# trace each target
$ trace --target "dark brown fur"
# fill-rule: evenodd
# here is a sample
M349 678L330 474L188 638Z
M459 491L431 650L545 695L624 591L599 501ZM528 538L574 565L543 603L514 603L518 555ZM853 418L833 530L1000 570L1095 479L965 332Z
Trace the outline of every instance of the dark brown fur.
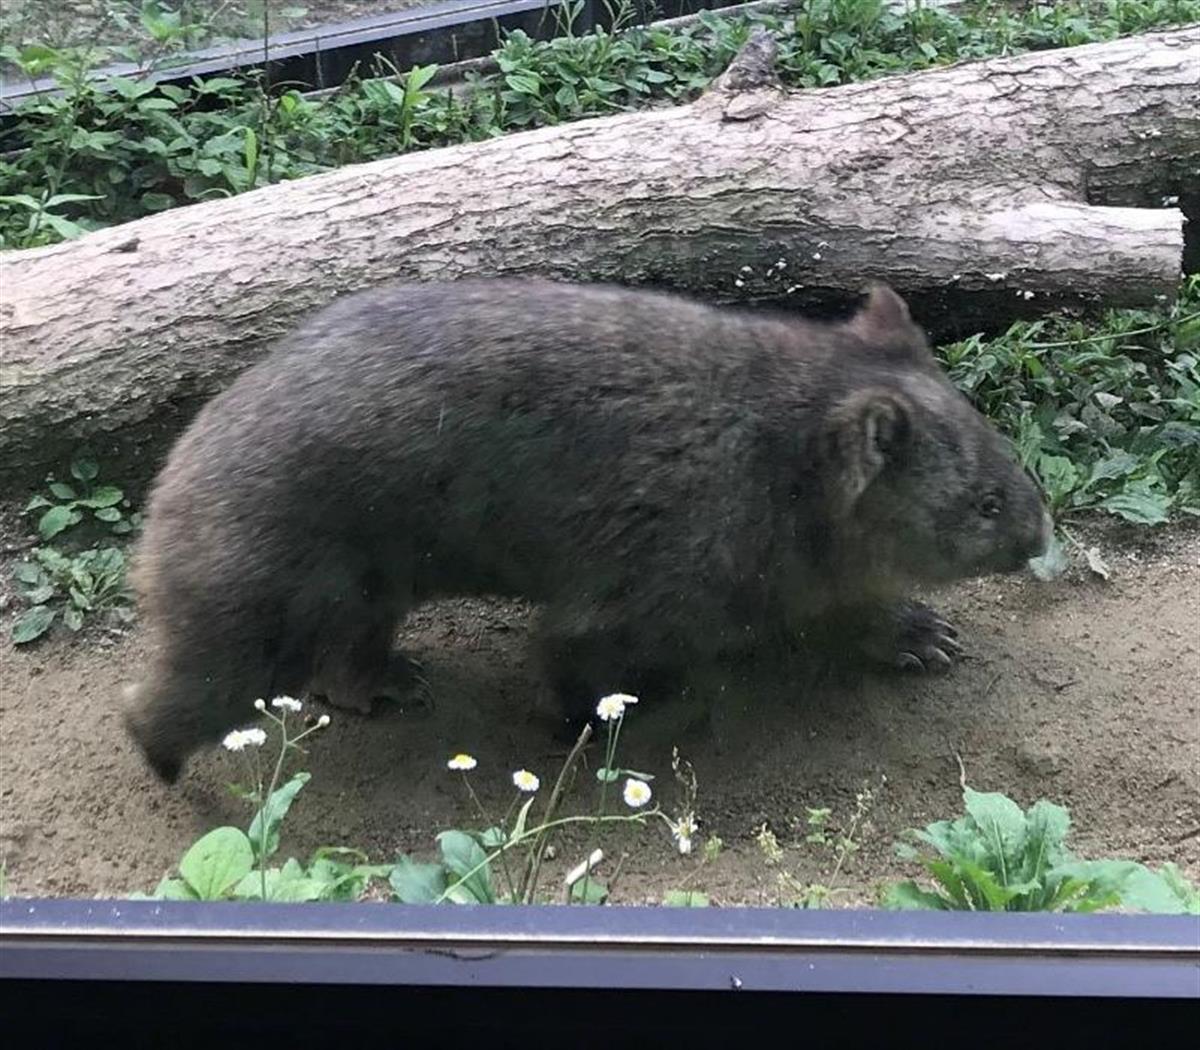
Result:
M1010 458L1004 442L945 378L899 296L879 286L850 322L826 324L722 310L664 294L536 281L495 280L395 286L350 296L321 311L204 408L174 449L152 492L134 579L159 648L127 724L159 776L173 781L189 753L244 721L254 699L313 689L346 706L364 708L406 676L405 662L391 649L397 627L411 607L440 595L489 594L528 597L546 608L537 641L549 684L576 715L643 672L676 672L819 620L846 625L870 657L890 663L943 663L955 648L952 631L925 608L902 602L906 585L1016 569L1045 547L1047 521L1036 488Z

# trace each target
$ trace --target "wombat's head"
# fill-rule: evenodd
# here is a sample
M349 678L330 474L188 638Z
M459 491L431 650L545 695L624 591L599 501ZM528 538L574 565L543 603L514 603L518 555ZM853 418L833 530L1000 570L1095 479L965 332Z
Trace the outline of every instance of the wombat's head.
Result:
M823 435L835 516L842 517L865 545L864 560L874 566L906 577L933 582L1018 570L1045 551L1053 528L1036 485L1016 461L1010 445L947 379L931 353L923 332L913 323L903 300L892 290L878 285L847 327L861 342L860 351L848 362L851 378L828 414Z

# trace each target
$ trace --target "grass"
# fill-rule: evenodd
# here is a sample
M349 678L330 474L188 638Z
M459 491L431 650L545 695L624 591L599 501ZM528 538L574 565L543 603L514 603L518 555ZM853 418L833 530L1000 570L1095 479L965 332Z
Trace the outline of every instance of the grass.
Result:
M1200 274L1189 276L1177 301L1156 310L1118 310L1090 323L1053 317L1015 324L1003 335L990 341L977 337L939 349L953 380L1015 443L1022 460L1041 483L1056 519L1068 523L1086 512L1100 512L1139 524L1156 525L1177 514L1200 515Z

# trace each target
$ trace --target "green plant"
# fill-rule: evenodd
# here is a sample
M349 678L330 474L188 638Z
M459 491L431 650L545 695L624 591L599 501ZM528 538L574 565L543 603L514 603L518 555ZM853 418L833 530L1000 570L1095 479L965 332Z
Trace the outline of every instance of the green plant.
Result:
M30 558L17 564L14 573L29 607L12 624L11 635L14 644L27 644L46 633L61 613L62 622L74 632L80 629L87 615L104 610L121 611L128 605L129 597L125 582L125 556L117 547L97 548L70 555L49 547L32 549Z
M93 519L106 525L112 533L119 535L128 533L140 523L140 516L121 510L129 505L121 488L111 484L96 484L101 469L94 459L85 455L78 455L70 462L69 471L74 483L56 481L52 477L47 480L47 495L39 494L34 496L25 507L26 512L42 511L36 525L39 536L44 540L49 540L81 523L89 510Z
M268 706L261 700L254 705L279 731L279 749L275 762L267 764L260 757L268 734L260 728L233 731L225 737L225 748L245 756L253 787L234 791L257 807L247 830L227 825L206 833L187 850L178 864L178 876L164 877L151 896L157 899L182 900L250 900L279 901L352 900L361 896L371 879L388 875L390 865L368 865L366 856L352 849L320 848L306 865L291 857L278 867L268 863L279 850L281 825L301 789L311 779L307 772L297 772L280 785L286 760L291 753L301 751L300 742L329 723L329 716L322 716L300 732L292 732L287 716L301 712L300 702L288 697L277 697Z
M783 905L802 908L820 908L828 906L836 894L847 892L838 883L847 860L861 847L859 839L876 796L869 786L864 785L855 795L855 809L844 826L838 829L831 824L832 809L825 807L807 808L803 826L803 844L828 852L832 858L823 881L805 881L797 877L785 864L788 852L765 822L758 830L755 839L767 865L777 871L777 880Z
M1085 512L1101 512L1140 524L1158 524L1174 513L1200 515L1200 274L1187 278L1177 301L1160 310L1111 310L1094 325L1058 317L1016 324L998 339L976 337L939 349L954 382L1012 438L1021 461L1039 480L1056 517L1067 522Z
M307 772L296 772L283 782L285 761L311 733L329 724L328 716L306 720L306 728L294 733L288 717L302 712L301 702L289 697L276 697L269 705L258 699L253 707L268 718L279 735L279 752L271 763L261 758L269 733L258 727L232 731L224 739L224 748L245 757L252 787L230 789L257 807L248 828L216 827L192 844L178 863L178 874L163 878L151 896L158 899L312 901L359 899L374 879L386 880L393 900L408 903L507 903L534 900L550 834L569 825L608 824L644 824L649 818L661 818L680 842L680 830L695 829L694 817L672 821L656 806L646 810L650 790L643 781L627 779L624 794L631 813L560 817L557 813L565 787L591 733L587 726L566 761L539 823L530 819L540 785L537 777L523 769L511 775L516 794L503 821L491 822L466 776L478 763L469 755L454 755L447 767L463 774L467 793L489 825L484 831L445 830L437 836L439 860L420 864L402 853L394 864L370 864L367 855L349 848L322 848L305 865L291 857L280 866L268 863L279 851L282 824L299 792L310 779ZM590 893L574 890L603 857L598 849L566 880L567 900L601 902L608 893L593 879ZM634 697L603 699L615 724L624 719L625 701L635 703ZM510 863L510 854L522 847L526 856L520 870ZM699 907L700 895L692 894L689 903Z
M421 864L401 854L389 877L395 899L407 903L532 903L536 898L551 834L570 825L590 826L594 838L584 860L563 880L566 902L603 903L612 889L592 875L604 853L595 847L595 836L603 825L644 825L648 819L660 818L671 831L681 852L689 852L696 823L691 811L695 792L685 798L684 814L673 821L657 806L646 809L652 795L647 774L616 768L615 759L620 733L628 707L638 700L625 694L614 694L601 699L596 711L607 727L604 765L597 772L601 792L595 815L558 816L563 793L592 731L587 725L565 761L539 820L534 821L532 811L540 784L537 777L523 769L512 776L517 791L504 818L494 822L478 799L467 775L477 766L472 755L455 755L447 767L462 774L466 792L487 826L486 831L451 829L438 834L439 860ZM608 785L625 776L624 800L632 812L609 814L605 808ZM521 864L510 863L510 855L519 850L525 854Z
M16 231L16 239L26 246L35 246L53 239L49 234L56 234L58 239L67 240L77 237L86 231L84 226L67 218L56 210L64 205L76 202L102 199L101 195L72 193L51 195L48 191L44 191L38 198L26 193L0 196L0 204L8 204L28 211L28 221L24 228Z
M893 884L884 892L883 905L891 909L941 910L1089 912L1120 905L1154 911L1191 911L1200 914L1200 894L1170 865L1157 875L1136 862L1119 860L1082 861L1075 857L1064 845L1070 825L1068 810L1042 799L1025 812L1004 794L976 792L967 787L964 792L965 815L953 821L939 821L909 832L896 851L901 858L918 861L934 879L935 888L927 891L911 880ZM912 841L932 848L933 855L913 847Z

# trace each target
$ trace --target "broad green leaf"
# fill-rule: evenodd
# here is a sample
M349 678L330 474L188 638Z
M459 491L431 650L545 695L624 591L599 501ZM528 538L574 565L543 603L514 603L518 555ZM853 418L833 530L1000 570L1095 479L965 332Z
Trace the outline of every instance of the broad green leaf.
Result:
M1078 486L1079 480L1078 472L1070 460L1065 457L1042 454L1037 460L1036 469L1052 503L1057 505Z
M320 899L325 888L323 883L307 876L295 858L288 860L282 868L269 868L265 873L265 897L263 893L264 873L254 869L240 880L233 893L237 899L262 900L280 902L302 902Z
M958 860L957 867L961 873L963 886L976 910L1002 911L1006 909L1009 902L1015 895L989 871L980 865L967 860Z
M279 828L297 794L310 779L310 774L306 772L297 772L286 784L279 788L267 799L266 803L255 815L247 832L255 853L255 860L259 860L259 852L263 847L264 822L265 818L265 856L271 857L279 847Z
M79 631L83 624L83 610L74 606L68 606L63 612L63 621L64 625L74 632Z
M120 521L122 516L120 510L114 506L98 508L93 514L96 519L107 523L111 523Z
M1118 450L1111 455L1094 463L1091 467L1089 476L1082 489L1087 489L1099 481L1128 476L1138 470L1141 465L1141 459L1124 450Z
M601 904L608 898L608 891L607 886L593 875L578 879L571 887L570 899L573 903L592 904Z
M1031 807L1026 816L1026 843L1019 876L1037 885L1021 892L1034 894L1027 909L1038 910L1044 908L1052 892L1047 873L1051 868L1072 858L1065 846L1065 839L1070 827L1069 813L1065 808L1044 800L1040 800Z
M417 863L402 855L392 867L388 879L396 900L402 903L413 904L430 904L439 899L446 888L446 871L440 863Z
M52 624L56 614L54 610L42 605L37 605L27 610L19 616L12 626L11 635L14 644L25 644L34 640L46 632Z
M65 240L71 240L83 235L86 231L85 227L80 224L67 219L61 216L47 212L42 215L43 221Z
M946 860L927 859L922 863L949 896L951 902L957 910L974 910L971 896L968 892L961 874L956 868L952 861Z
M995 859L995 863L989 866L999 873L1005 882L1019 870L1026 837L1026 818L1019 806L1005 795L998 793L983 793L967 788L964 792L964 806L978 828L982 831Z
M1057 866L1048 873L1049 880L1068 879L1078 880L1086 884L1086 890L1081 899L1072 903L1071 910L1080 911L1091 911L1110 906L1120 901L1127 882L1142 866L1133 861L1111 860L1094 860L1090 861L1072 861Z
M308 867L307 876L322 885L321 900L357 900L362 894L371 878L387 878L393 870L393 865L352 864L329 856L317 856Z
M61 505L52 507L44 513L39 520L37 528L40 536L47 540L52 538L68 528L78 523L82 517L81 513L68 506Z
M475 903L495 903L495 895L492 885L490 866L486 863L487 855L476 840L462 831L450 830L440 833L437 837L445 868L458 878L457 893L451 892L450 898L460 902L464 893Z
M1124 886L1121 896L1121 902L1124 906L1142 911L1163 914L1185 914L1200 915L1200 891L1185 878L1174 864L1168 862L1157 873L1141 866L1130 875Z
M677 889L667 891L662 902L664 906L677 907L707 907L711 904L707 895L698 891Z
M180 873L201 900L219 900L252 870L254 862L253 850L247 837L240 829L226 826L217 828L203 836L186 852L179 864Z
M14 576L20 582L29 585L35 585L40 583L42 579L43 571L36 563L25 561L18 564L14 570Z
M477 840L485 850L490 851L498 848L504 844L507 840L505 833L501 827L491 827L480 833L475 836Z
M96 488L88 498L78 500L79 505L90 508L105 508L114 506L119 503L124 497L122 490L114 486L104 485Z
M406 89L410 92L417 92L426 85L438 71L438 66L434 64L423 66L414 66L410 71L406 79Z
M154 91L155 87L153 83L135 81L124 77L112 77L107 81L108 86L124 99L129 100L135 100Z
M76 499L77 495L73 487L64 482L52 482L48 487L52 494L59 500L71 501Z
M950 910L950 905L945 898L938 894L923 890L910 880L890 886L883 897L882 904L884 908L892 910Z
M200 899L197 895L183 879L169 878L162 879L151 896L154 899L185 901L195 901Z
M540 94L541 82L536 73L530 72L514 73L506 75L505 80L509 87L521 94L536 97Z
M1156 525L1165 522L1170 504L1169 498L1164 495L1142 491L1138 492L1125 491L1105 498L1097 504L1099 508L1136 524Z

